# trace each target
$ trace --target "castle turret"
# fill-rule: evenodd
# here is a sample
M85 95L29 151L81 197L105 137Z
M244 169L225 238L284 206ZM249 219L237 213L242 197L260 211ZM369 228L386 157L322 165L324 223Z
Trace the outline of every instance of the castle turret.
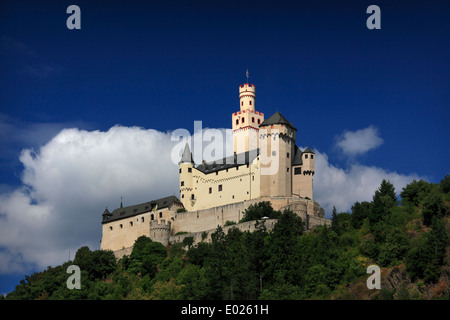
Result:
M194 163L191 151L187 142L179 164L179 177L180 195L181 201L186 209L187 211L191 210L194 205L196 200L194 191L193 186L193 177Z
M264 120L264 114L255 110L255 100L256 96L255 85L247 83L239 86L239 95L240 111L233 113L232 116L233 142L234 152L239 153L250 151L258 148L258 136L259 126Z
M167 247L169 243L170 234L171 228L171 223L170 221L166 222L163 218L162 220L156 220L150 221L150 239L153 241L162 243L165 247Z
M286 196L290 197L292 194L292 158L295 150L296 128L283 116L278 111L260 125L260 152L261 174L261 196Z

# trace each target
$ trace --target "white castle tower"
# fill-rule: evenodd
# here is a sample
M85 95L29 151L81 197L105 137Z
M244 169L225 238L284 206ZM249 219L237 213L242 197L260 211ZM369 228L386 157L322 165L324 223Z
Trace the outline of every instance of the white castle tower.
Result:
M233 113L232 116L233 143L234 153L241 153L256 149L258 148L258 138L259 126L264 120L264 114L255 110L255 102L256 92L254 84L245 83L239 87L239 95L240 111Z

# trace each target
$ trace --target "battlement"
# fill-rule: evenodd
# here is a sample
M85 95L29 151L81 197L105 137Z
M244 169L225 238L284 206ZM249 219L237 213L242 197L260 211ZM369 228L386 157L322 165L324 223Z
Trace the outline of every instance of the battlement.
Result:
M171 225L171 222L169 221L166 222L165 218L160 220L154 220L150 221L150 229L157 229L155 228L164 229L170 229Z
M164 219L159 220L161 221L156 220L150 221L150 239L153 241L162 243L164 246L168 246L169 240L171 229L171 222L169 221L166 222Z
M239 115L245 113L247 112L245 111L249 111L250 113L254 113L254 114L263 116L264 114L264 113L250 109L248 109L246 110L238 111L233 113L232 115L234 116Z

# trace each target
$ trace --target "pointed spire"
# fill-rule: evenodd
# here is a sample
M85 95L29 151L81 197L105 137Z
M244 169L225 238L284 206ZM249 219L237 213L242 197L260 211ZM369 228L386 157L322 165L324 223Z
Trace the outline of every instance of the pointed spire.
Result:
M102 215L103 216L111 215L111 214L107 208L106 206L106 208Z
M190 150L188 143L187 142L183 152L180 163L194 163L191 151Z
M122 195L121 198L120 208L123 208Z

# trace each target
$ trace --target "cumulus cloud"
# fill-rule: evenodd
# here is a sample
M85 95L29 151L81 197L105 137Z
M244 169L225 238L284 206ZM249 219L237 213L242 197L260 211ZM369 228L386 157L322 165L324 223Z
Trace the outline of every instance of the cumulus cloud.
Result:
M353 156L360 155L378 147L383 143L383 139L379 135L378 129L373 126L367 127L367 128L355 131L346 131L337 138L336 146L343 151L346 155Z
M401 174L396 172L381 168L354 163L345 168L339 168L330 163L327 154L314 150L316 154L315 161L314 190L315 200L319 202L321 206L325 208L328 217L330 217L333 206L340 212L351 212L351 206L357 201L371 201L374 193L379 187L383 179L389 180L394 185L397 195L401 192L402 188L414 180L418 180L424 177L420 177L416 174Z
M172 133L134 127L114 126L105 132L75 129L64 129L35 151L27 148L21 152L20 159L23 167L21 188L0 194L0 274L15 272L27 272L33 268L42 269L50 265L57 265L67 260L70 250L72 258L77 249L85 245L98 250L101 237L101 215L106 205L111 211L119 206L121 195L125 206L143 202L174 194L179 197L177 155L180 156L186 142L190 143L191 149L195 151L196 132L192 140L173 139ZM316 150L316 173L314 177L315 199L330 213L333 205L340 211L348 210L355 201L369 200L383 177L393 182L397 190L418 177L414 175L403 175L383 169L354 164L344 169L335 167L330 163L326 154ZM217 132L222 132L224 140L222 148L229 152L232 143L230 130L220 129L215 132L218 140L221 136ZM217 158L217 153L207 146L211 143L206 140L202 148L207 161ZM190 134L186 130L180 133Z

